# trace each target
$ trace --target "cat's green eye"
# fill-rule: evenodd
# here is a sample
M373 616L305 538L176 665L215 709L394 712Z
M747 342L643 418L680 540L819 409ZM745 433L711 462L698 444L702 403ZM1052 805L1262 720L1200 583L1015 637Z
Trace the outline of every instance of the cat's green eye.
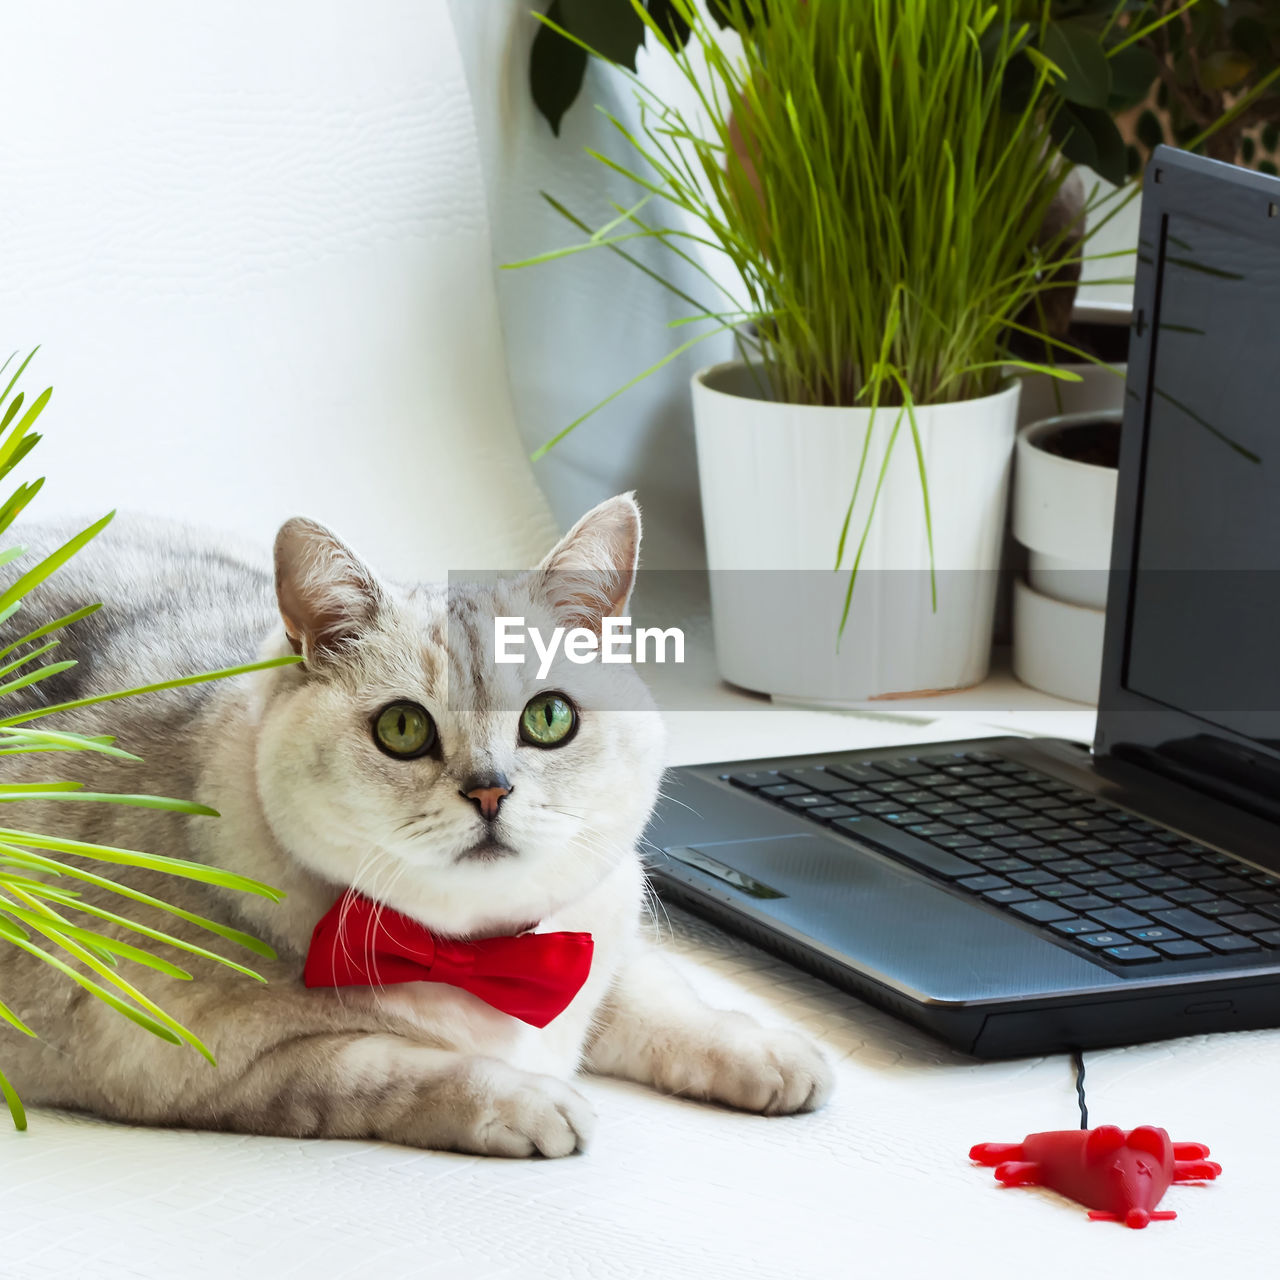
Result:
M573 735L577 726L577 712L565 695L552 691L535 696L526 705L522 713L520 723L520 735L525 742L535 746L548 748L564 745Z
M436 733L434 722L428 712L419 704L409 701L397 701L388 705L377 714L373 726L375 743L384 753L399 759L411 759L425 754L435 741Z

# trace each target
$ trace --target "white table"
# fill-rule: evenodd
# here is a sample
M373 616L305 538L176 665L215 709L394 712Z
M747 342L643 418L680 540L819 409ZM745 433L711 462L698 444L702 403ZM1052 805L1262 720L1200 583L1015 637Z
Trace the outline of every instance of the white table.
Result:
M1139 1232L1087 1221L1084 1211L1040 1190L1003 1190L965 1158L969 1145L1077 1123L1070 1065L1063 1057L981 1064L951 1052L922 1034L692 918L672 911L668 943L693 981L713 1000L805 1029L837 1064L838 1092L824 1112L797 1119L760 1119L667 1098L624 1084L589 1078L581 1084L601 1114L597 1138L588 1155L556 1162L510 1162L428 1153L369 1143L307 1142L134 1129L48 1112L33 1114L27 1134L0 1133L0 1275L17 1280L54 1277L168 1280L232 1275L286 1277L637 1278L981 1277L1024 1274L1050 1278L1113 1275L1261 1277L1275 1274L1271 1151L1280 1146L1280 1124L1270 1104L1280 1075L1280 1034L1266 1031L1089 1053L1089 1099L1096 1122L1164 1124L1176 1138L1207 1141L1226 1169L1217 1186L1172 1189L1165 1202L1180 1218ZM999 673L985 687L946 699L876 708L876 718L774 705L723 689L701 710L672 716L672 763L938 739L1014 728L1090 737L1091 711L1037 697Z

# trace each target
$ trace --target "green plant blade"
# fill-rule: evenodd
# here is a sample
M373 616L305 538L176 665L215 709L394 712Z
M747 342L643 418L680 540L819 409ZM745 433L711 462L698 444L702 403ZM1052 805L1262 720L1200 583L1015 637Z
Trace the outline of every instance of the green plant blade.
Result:
M24 724L32 720L70 710L171 689L187 687L244 674L298 664L302 659L294 654L240 665L210 672L153 683L127 690L92 696L32 710L0 720L0 728Z
M8 1107L15 1129L19 1131L25 1131L28 1127L26 1114L20 1099L18 1095L5 1075L0 1070L0 1092L2 1092Z
M104 529L114 517L113 511L77 535L44 559L7 588L0 596L0 609L20 600L34 588L42 583Z
M199 803L155 796L118 793L103 793L35 786L24 784L11 790L5 786L0 786L0 803L28 801L42 799L113 804L199 816L220 816L217 810Z

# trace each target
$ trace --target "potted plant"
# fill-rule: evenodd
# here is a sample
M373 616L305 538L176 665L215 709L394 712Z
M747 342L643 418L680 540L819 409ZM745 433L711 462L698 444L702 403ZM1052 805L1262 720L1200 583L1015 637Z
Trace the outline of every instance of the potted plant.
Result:
M1005 0L935 4L927 0L715 0L706 14L687 0L629 1L630 21L676 67L701 106L693 120L630 73L645 111L639 131L618 127L631 159L598 158L635 180L639 198L585 243L530 259L534 263L647 235L695 261L706 250L729 263L733 283L712 267L686 337L667 359L714 333L733 332L741 358L694 378L695 421L718 658L728 680L775 695L842 701L965 686L985 676L1019 390L1009 371L1029 368L1068 382L1079 375L1010 353L1010 339L1020 333L1056 349L1044 303L1078 277L1085 194L1068 183L1076 159L1122 178L1126 154L1113 120L1115 90L1143 28L1117 3L1108 29L1050 21L1049 6ZM693 229L652 222L649 205L674 207ZM552 9L547 28L571 40Z
M0 947L15 948L54 970L150 1033L214 1059L195 1032L174 1020L133 984L129 966L136 965L186 979L192 975L173 962L192 956L259 977L250 969L189 940L166 933L158 924L166 912L207 929L213 946L219 937L271 958L271 947L237 930L202 919L117 882L87 862L145 867L167 876L190 878L278 900L282 895L263 883L226 871L172 857L60 839L37 830L12 830L0 819ZM98 610L95 603L30 631L20 623L22 600L110 524L112 512L33 565L22 566L25 548L17 544L0 552L0 565L21 569L0 588L0 753L11 758L37 754L47 761L73 761L80 752L97 752L134 760L113 738L58 730L58 713L75 707L207 681L298 661L288 656L62 704L15 711L11 695L67 670L76 663L45 658L58 648L60 633ZM0 806L15 803L97 802L216 817L212 809L187 801L143 795L94 794L56 767L53 779L0 781ZM41 438L32 429L52 395L48 388L29 402L16 386L34 351L15 370L0 393L0 480L23 461ZM43 478L20 484L0 507L0 534L4 534L42 488ZM0 1016L8 1031L34 1035L16 1010L30 1001L19 985L2 992ZM26 1128L26 1113L0 1062L0 1088L16 1128ZM82 894L75 885L88 885L92 892ZM12 356L0 368L4 375Z
M1015 579L1013 603L1013 658L1015 675L1023 682L1062 698L1096 703L1099 685L1117 478L1122 410L1113 408L1057 415L1025 426L1017 435L1012 535L1026 552L1026 577Z

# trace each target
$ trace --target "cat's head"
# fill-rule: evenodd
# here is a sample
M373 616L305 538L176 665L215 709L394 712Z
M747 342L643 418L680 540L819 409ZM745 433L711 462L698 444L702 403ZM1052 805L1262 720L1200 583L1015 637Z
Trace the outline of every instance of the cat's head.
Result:
M544 680L537 680L538 662L498 664L494 662L494 617L521 617L548 636L556 626L600 629L603 617L624 615L635 577L640 538L640 511L628 495L595 507L565 536L535 571L488 585L397 587L383 582L331 532L308 520L290 520L275 543L277 590L286 644L304 660L274 675L263 699L257 746L258 789L274 835L294 858L338 887L351 886L446 933L474 933L529 924L586 895L610 874L635 875L635 846L655 797L664 759L661 719L630 665L569 662L562 650Z

